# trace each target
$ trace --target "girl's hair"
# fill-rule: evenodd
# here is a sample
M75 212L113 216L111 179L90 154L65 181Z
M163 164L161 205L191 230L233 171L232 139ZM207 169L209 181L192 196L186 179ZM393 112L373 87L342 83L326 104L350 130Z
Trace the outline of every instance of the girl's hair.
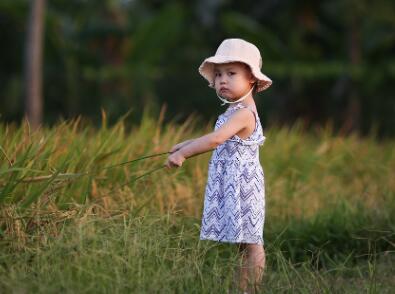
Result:
M253 89L252 93L254 96L257 92L258 82L256 81L253 85Z
M253 85L253 89L252 93L254 96L257 92L258 86L258 81L256 80ZM250 73L253 77L254 75L253 76L252 71L249 65L245 63L242 63Z

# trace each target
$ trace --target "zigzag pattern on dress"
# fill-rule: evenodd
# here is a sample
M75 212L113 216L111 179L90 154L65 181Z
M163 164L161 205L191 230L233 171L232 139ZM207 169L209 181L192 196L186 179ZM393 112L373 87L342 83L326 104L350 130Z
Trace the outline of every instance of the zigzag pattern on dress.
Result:
M259 146L263 145L265 139L257 112L253 110L256 120L255 128L251 136L246 139L242 139L235 135L215 149L209 162L208 178L205 193L204 206L200 236L201 240L213 240L223 242L263 244L263 230L265 214L265 199L264 176L263 170L259 160ZM235 111L246 106L240 103L231 106L222 114L218 118L215 125L215 129L221 127Z

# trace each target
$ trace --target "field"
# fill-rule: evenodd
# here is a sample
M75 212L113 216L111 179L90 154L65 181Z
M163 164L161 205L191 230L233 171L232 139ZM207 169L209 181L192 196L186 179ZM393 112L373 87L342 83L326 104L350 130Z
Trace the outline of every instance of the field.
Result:
M179 141L204 134L212 128L213 122L204 122L193 116L182 125L163 123L163 112L157 117L146 113L140 124L132 127L127 122L127 115L110 127L103 112L102 127L96 129L82 118L60 122L55 126L32 132L27 124L15 125L0 124L0 287L2 293L224 293L233 288L233 275L238 263L236 249L230 245L198 240L209 153L199 155L186 161L182 168L174 170L162 168L166 155L120 164L135 159L164 152ZM367 137L336 135L331 125L306 131L300 122L291 128L271 126L265 130L266 141L260 152L266 185L266 217L264 235L267 258L267 266L261 293L392 293L395 283L395 140L376 140L374 133Z

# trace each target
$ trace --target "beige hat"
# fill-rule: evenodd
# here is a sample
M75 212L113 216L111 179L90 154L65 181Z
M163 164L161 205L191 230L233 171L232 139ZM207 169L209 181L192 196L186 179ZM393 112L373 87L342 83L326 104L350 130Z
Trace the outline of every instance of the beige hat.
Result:
M261 72L262 60L259 49L254 45L242 39L233 38L235 39L225 39L218 48L214 56L205 59L199 68L199 73L209 82L209 86L214 88L214 64L228 63L233 62L242 62L246 64L251 68L251 72L257 80L257 93L266 89L273 83L271 79Z

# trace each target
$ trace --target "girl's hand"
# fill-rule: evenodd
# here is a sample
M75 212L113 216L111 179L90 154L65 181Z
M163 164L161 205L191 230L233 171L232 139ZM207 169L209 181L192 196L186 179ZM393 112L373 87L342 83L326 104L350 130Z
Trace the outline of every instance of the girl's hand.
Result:
M179 152L172 152L174 153L170 154L165 165L166 165L167 168L177 167L181 167L184 161L185 161L185 157Z

